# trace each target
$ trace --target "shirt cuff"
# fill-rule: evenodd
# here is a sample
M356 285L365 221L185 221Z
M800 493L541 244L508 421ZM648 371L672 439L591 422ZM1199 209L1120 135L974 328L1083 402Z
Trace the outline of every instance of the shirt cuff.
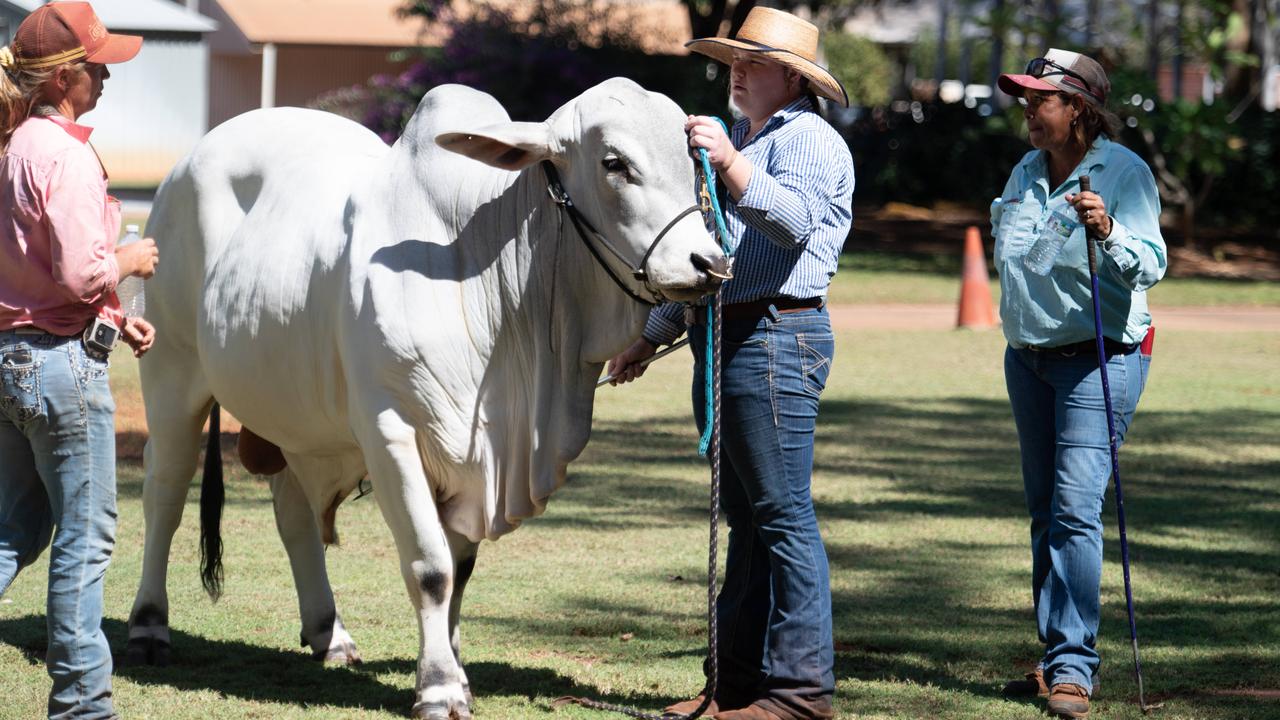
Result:
M675 303L668 303L651 311L643 332L642 337L656 346L673 344L685 331L684 313L682 305Z
M1137 257L1125 247L1132 241L1133 237L1130 231L1112 216L1111 221L1112 230L1110 234L1104 242L1104 250L1112 258L1121 274L1126 274L1137 265Z

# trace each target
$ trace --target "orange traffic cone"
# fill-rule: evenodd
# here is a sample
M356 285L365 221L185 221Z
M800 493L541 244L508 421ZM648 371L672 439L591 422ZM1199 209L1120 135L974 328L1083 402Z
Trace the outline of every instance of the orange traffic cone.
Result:
M994 327L997 323L988 278L987 268L979 229L975 226L970 226L966 231L961 289L957 326L961 328L982 329Z

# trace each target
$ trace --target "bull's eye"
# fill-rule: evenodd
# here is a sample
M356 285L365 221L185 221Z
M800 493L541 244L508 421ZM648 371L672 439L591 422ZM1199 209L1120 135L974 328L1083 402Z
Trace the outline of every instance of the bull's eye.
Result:
M610 155L602 160L602 165L607 173L612 174L616 173L629 178L629 171L626 163L620 157Z

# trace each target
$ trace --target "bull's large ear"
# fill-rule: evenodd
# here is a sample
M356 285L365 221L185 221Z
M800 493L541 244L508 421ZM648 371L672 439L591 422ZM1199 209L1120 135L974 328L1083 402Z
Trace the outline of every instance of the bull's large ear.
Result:
M470 132L450 132L437 135L435 141L440 147L505 170L516 171L552 156L550 128L546 123L509 122L489 126Z

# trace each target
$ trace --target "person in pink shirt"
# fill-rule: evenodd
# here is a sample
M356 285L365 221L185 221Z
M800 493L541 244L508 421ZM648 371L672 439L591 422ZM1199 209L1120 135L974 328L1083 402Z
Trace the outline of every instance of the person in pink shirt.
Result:
M18 28L11 47L0 48L0 596L20 571L50 546L47 606L48 646L46 664L53 683L48 702L48 718L113 718L110 650L101 628L103 580L113 547L116 517L114 404L107 381L108 355L118 335L140 356L150 348L155 330L142 318L124 318L114 291L121 277L153 275L158 258L155 242L148 239L117 250L120 204L107 194L107 174L89 141L91 130L76 121L95 107L109 73L106 64L128 61L138 53L142 38L108 33L87 2L55 2L36 9Z

